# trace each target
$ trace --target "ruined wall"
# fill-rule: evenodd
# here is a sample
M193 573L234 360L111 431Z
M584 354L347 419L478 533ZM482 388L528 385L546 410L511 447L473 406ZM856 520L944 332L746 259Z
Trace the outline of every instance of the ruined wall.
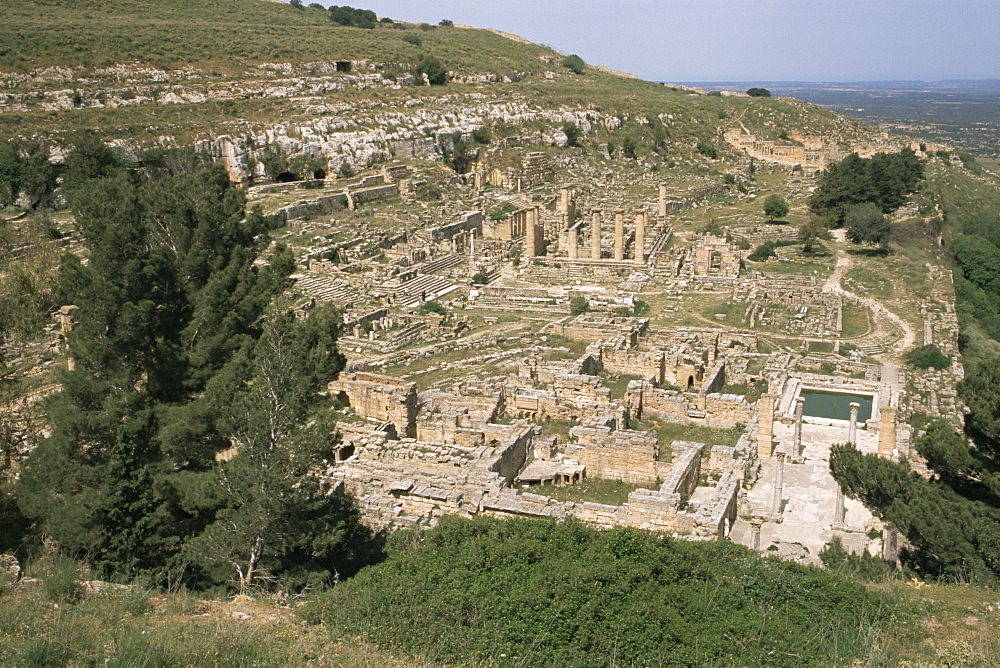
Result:
M565 455L586 466L587 477L620 480L628 483L653 485L670 471L670 466L658 461L659 451L655 432L613 431L606 427L592 427L576 426L569 433L578 440L578 445L566 446Z
M417 408L416 384L391 377L368 373L357 372L342 374L340 378L328 384L328 390L333 398L343 401L353 408L357 414L379 420L384 420L392 423L400 437L414 437Z

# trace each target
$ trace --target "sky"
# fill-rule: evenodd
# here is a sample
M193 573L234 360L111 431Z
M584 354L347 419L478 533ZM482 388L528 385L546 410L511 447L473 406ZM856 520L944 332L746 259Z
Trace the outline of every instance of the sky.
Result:
M973 79L1000 79L1000 0L452 0L358 0L354 6L375 11L378 15L407 21L436 23L441 19L511 32L568 54L576 53L589 63L609 66L653 81L857 81Z

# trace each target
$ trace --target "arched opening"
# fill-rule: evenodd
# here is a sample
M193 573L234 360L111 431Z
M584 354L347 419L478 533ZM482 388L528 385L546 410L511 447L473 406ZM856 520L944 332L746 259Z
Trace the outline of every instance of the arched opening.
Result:
M341 406L346 408L351 406L348 394L344 391L340 391L334 398Z
M326 171L321 168L313 171L313 177L316 179L321 179L326 180Z
M275 178L276 182L285 183L294 182L300 180L298 176L293 173L289 172L283 172L278 174Z
M694 390L694 379L693 375L689 377L687 383L687 391L690 392Z
M348 60L343 61L336 61L335 65L337 72L341 72L348 73L352 71L352 63Z

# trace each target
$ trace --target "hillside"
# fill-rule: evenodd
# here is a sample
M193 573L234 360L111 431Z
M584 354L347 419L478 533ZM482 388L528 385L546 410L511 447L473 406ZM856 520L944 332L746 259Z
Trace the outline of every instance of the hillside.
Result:
M370 29L333 24L327 11L263 1L28 2L5 5L0 37L0 520L0 548L25 565L0 591L0 662L100 660L204 664L220 650L237 663L519 665L697 664L798 665L996 662L1000 534L1000 177L987 165L791 98L731 96L630 79L487 29L378 21ZM78 581L131 583L130 590ZM98 629L95 614L119 623Z

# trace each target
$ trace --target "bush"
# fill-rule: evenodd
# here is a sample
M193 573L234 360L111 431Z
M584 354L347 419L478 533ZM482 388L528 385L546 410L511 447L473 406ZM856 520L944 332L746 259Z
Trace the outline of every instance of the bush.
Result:
M418 73L426 75L430 85L443 85L447 82L448 72L446 67L437 59L431 56L426 55L422 57L418 70Z
M754 87L747 90L746 93L751 97L771 97L770 91L764 88L758 88Z
M452 20L448 19L442 19L439 23L438 25L442 27L452 27L454 26L454 22Z
M600 532L577 521L501 520L483 517L467 520L444 516L435 530L396 534L397 549L389 559L322 595L303 611L306 619L354 636L363 633L370 643L452 664L510 666L607 666L612 655L617 666L673 665L848 665L868 648L865 638L887 628L895 611L887 595L831 573L763 557L728 541L692 544L624 527Z
M482 126L475 129L472 133L472 139L477 143L484 145L489 145L492 140L492 134L489 128L485 126Z
M568 146L579 146L579 141L582 135L582 131L576 123L572 122L565 122L562 127L562 131L567 137Z
M403 41L407 43L418 47L422 45L423 41L421 36L415 33L411 33L407 32L402 37Z
M448 312L446 308L438 302L432 300L421 304L417 311L421 315L436 314L443 315L447 315Z
M573 54L565 57L562 62L562 66L565 67L575 73L581 75L586 72L586 64L584 60L577 55Z
M941 351L935 344L928 344L911 350L906 353L905 360L908 364L917 368L926 369L930 368L939 369L944 369L950 367L951 363L950 358L944 355Z
M358 9L348 6L334 6L329 7L329 15L330 21L338 25L368 29L374 29L377 21L377 15L371 10Z
M489 282L489 276L485 270L479 270L472 278L473 284L484 285Z
M711 159L716 159L718 154L716 148L711 144L703 141L699 141L697 145L697 151L701 154Z
M577 296L570 299L570 315L576 316L587 312L590 310L587 298L582 296Z
M755 262L762 262L767 260L772 257L777 257L777 254L775 250L776 246L774 242L769 241L761 244L748 256L748 259Z
M763 210L766 216L772 221L778 219L782 219L789 213L789 206L785 199L778 195L770 195L764 202Z

